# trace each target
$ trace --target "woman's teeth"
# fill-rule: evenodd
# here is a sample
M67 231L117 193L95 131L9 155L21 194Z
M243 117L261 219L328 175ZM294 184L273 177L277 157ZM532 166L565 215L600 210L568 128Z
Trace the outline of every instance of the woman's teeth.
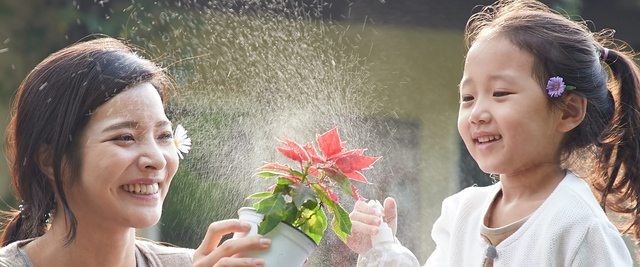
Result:
M126 184L122 186L124 190L134 194L156 194L158 191L158 187L159 189L158 183L153 183L155 184Z
M496 140L500 140L501 138L501 136L497 135L493 136L484 136L480 137L477 139L479 143L481 143Z

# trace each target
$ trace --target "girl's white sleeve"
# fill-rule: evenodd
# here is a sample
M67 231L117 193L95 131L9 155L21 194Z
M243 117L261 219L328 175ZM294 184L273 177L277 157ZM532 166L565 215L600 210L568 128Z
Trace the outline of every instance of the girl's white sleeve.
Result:
M447 206L447 200L444 200L442 206L441 215L435 222L431 234L432 238L436 244L436 249L432 253L428 259L424 267L444 266L450 266L448 261L449 257L450 235L450 224L448 211Z
M580 242L571 266L631 266L633 265L630 253L620 235L619 231L609 223L605 223L598 221L594 221L589 227L587 232Z

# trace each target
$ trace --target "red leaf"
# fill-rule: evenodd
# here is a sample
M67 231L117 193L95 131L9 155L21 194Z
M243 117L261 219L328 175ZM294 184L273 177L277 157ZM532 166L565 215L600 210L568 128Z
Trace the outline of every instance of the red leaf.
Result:
M350 173L356 171L360 171L364 169L368 168L376 161L381 157L372 158L374 157L362 156L357 154L351 154L340 157L335 160L335 167L337 167L344 173Z
M369 183L366 179L360 172L356 171L349 173L345 173L346 176L350 179L367 183Z
M305 162L309 160L309 155L308 157L307 153L303 147L296 143L286 138L282 137L283 141L279 141L287 148L277 148L281 153L287 157L296 161L303 162Z
M353 150L339 153L339 154L334 155L330 158L327 159L327 161L334 162L338 159L344 157L354 156L359 156L363 154L364 150L365 149L356 149L358 150Z
M310 159L314 164L321 163L326 163L325 159L324 159L318 155L315 149L311 144L308 143L303 147L306 152L310 158Z
M354 193L351 195L354 199L362 201L366 201L366 199L365 198L361 196L357 193L358 189L352 184L351 186L352 190Z
M308 175L314 176L315 177L319 177L320 175L320 174L317 169L318 168L313 167L309 167L308 170Z
M296 153L293 149L277 148L275 148L279 151L284 155L289 158L296 161L302 162L302 158L299 153Z
M333 168L329 167L321 167L317 169L325 172L327 176L328 176L331 178L339 178L340 173L339 172L339 171Z
M341 153L344 149L344 143L340 141L340 138L337 131L337 127L321 135L316 134L316 139L321 152L322 152L323 156L327 159L331 157L336 154Z
M277 170L288 171L290 168L287 166L276 163L269 163L267 164L262 166L257 169Z
M301 180L301 178L297 176L287 173L280 176L287 179L288 179L294 182L300 182Z

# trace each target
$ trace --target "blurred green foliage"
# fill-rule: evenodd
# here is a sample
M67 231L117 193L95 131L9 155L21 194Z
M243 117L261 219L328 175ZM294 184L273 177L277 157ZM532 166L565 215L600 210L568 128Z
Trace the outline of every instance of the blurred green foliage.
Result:
M133 13L132 1L61 0L0 0L0 105L8 105L11 97L22 81L33 68L48 55L92 34L103 34L121 38L125 37L128 14ZM153 0L137 0L136 3L145 6L153 6Z

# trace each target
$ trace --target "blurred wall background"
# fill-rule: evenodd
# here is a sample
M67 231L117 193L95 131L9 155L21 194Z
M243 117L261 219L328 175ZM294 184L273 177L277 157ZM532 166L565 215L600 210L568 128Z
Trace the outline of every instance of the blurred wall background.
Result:
M300 142L311 141L315 132L323 132L339 124L344 140L356 147L367 147L369 156L385 156L366 175L374 185L359 185L366 196L382 200L386 195L399 199L401 226L398 237L424 262L434 246L429 236L431 226L439 214L441 199L471 184L486 185L490 182L487 176L479 171L459 140L455 123L458 105L457 85L461 76L465 50L462 36L465 23L475 6L494 1L379 0L291 1L308 12L305 22L241 19L237 16L250 1L224 1L223 5L236 12L222 15L209 12L212 1L92 0L0 0L0 124L6 127L15 90L33 67L48 55L91 34L103 34L125 40L148 50L153 58L167 66L179 85L183 101L169 107L172 118L187 126L194 139L194 151L183 163L166 201L165 212L159 225L140 233L157 240L190 247L196 247L208 222L235 216L235 210L250 203L240 201L255 187L239 188L233 185L235 179L251 179L251 171L266 159L283 160L270 150L278 144L272 139L283 134ZM640 49L640 0L559 0L544 2L554 8L589 21L593 30L616 29L616 37ZM311 258L310 266L354 266L355 259L335 237L326 237L318 253L324 256ZM7 165L3 160L0 169L0 209L17 208L18 202L13 197ZM327 107L310 111L290 104L290 99L304 93L335 100L331 105L319 100L311 103ZM272 55L275 62L252 62L252 55ZM293 67L298 79L275 75ZM340 98L332 86L354 87ZM323 90L313 91L313 85L306 85L307 80L324 82ZM292 126L283 121L304 117L304 126ZM266 115L280 118L259 124L255 117ZM222 33L230 33L236 40L229 44ZM259 108L253 104L277 108L277 112ZM326 65L337 63L336 69L326 71ZM280 31L277 27L292 27L292 31ZM217 211L202 212L204 205ZM342 262L336 253L352 260ZM315 114L323 118L309 119L308 114ZM276 45L261 44L264 40L273 41ZM276 9L272 12L287 12L288 8ZM266 5L283 1L261 1ZM194 56L201 58L177 63ZM332 78L344 75L342 82ZM351 209L349 200L345 200L347 210ZM241 45L238 37L248 38ZM251 51L251 44L262 47ZM251 92L256 86L266 88ZM287 43L279 39L293 39Z

